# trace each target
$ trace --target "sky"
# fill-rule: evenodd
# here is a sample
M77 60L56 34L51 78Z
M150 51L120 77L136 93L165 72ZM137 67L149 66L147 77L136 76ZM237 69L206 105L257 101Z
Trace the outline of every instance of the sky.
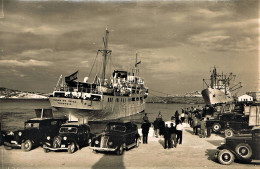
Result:
M241 95L248 91L257 91L259 76L259 1L234 0L210 1L205 0L169 1L85 1L32 1L28 0L10 1L4 0L3 11L0 16L0 86L13 89L48 93L52 92L61 74L67 76L79 69L79 80L83 80L84 76L89 76L98 49L102 49L102 40L107 26L109 30L109 47L112 51L109 64L113 69L122 70L129 70L134 66L136 51L138 52L138 60L141 60L140 69L140 74L151 91L157 91L169 94L183 94L187 92L203 90L203 79L210 79L210 69L216 66L218 72L226 74L231 72L237 75L235 83L242 82L243 88L237 93ZM92 72L99 68L95 65ZM161 95L155 92L154 95ZM94 76L94 72L90 77Z

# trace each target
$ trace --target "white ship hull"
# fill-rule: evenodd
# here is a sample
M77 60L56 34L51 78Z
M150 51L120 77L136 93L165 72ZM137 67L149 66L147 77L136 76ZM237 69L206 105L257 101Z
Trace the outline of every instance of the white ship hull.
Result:
M205 104L208 105L213 105L219 103L225 103L232 102L233 100L233 99L230 95L226 95L224 91L217 89L208 88L203 90L202 89L202 93L201 91Z
M49 99L52 107L59 109L64 110L68 112L79 113L80 111L81 115L89 116L87 117L90 119L115 119L119 118L133 115L144 111L145 109L145 101L144 97L140 97L113 96L103 95L102 100L100 101L95 101L80 99L69 98L59 97L50 97Z

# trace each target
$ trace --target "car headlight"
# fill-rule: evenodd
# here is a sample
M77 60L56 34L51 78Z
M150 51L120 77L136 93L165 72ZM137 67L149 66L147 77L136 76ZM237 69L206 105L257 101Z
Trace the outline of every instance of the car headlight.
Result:
M113 143L114 142L108 142L108 144L110 147Z
M18 135L21 136L22 136L22 132L18 132Z
M99 144L99 141L97 140L96 139L95 144Z
M50 136L47 136L47 140L50 140Z
M63 140L67 140L67 139L66 135L64 138L63 136Z

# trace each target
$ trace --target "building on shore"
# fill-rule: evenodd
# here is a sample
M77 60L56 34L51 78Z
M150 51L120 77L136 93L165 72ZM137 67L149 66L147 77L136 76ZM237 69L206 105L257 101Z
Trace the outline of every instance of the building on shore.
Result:
M252 99L255 101L260 101L260 91L255 91L257 92L247 92L246 94L254 98Z
M238 99L239 102L252 102L253 101L253 97L246 94L245 95L239 96Z

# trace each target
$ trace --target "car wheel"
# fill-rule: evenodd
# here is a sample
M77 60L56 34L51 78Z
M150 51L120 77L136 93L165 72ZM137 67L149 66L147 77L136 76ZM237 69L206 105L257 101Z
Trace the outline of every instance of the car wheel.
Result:
M236 153L240 155L243 159L247 159L246 160L251 158L252 154L252 150L250 146L250 145L243 143L241 143L237 145L235 149Z
M226 129L225 132L225 137L230 137L234 136L234 133L232 129Z
M222 150L221 150L218 155L218 160L221 164L228 165L232 163L234 161L235 157L233 153L226 149Z
M123 145L121 145L116 151L117 156L118 155L122 155L124 151Z
M6 146L4 144L4 148L7 150L12 150L12 147Z
M32 141L31 140L27 140L23 143L22 144L21 146L23 151L27 152L31 150L32 148Z
M47 149L44 148L48 146L44 145L43 146L43 150L46 154L47 153L50 151Z
M68 147L68 153L70 153L70 154L75 152L76 148L76 146L74 142L72 142Z
M215 132L219 132L221 128L221 125L218 123L214 123L212 127L212 130Z

